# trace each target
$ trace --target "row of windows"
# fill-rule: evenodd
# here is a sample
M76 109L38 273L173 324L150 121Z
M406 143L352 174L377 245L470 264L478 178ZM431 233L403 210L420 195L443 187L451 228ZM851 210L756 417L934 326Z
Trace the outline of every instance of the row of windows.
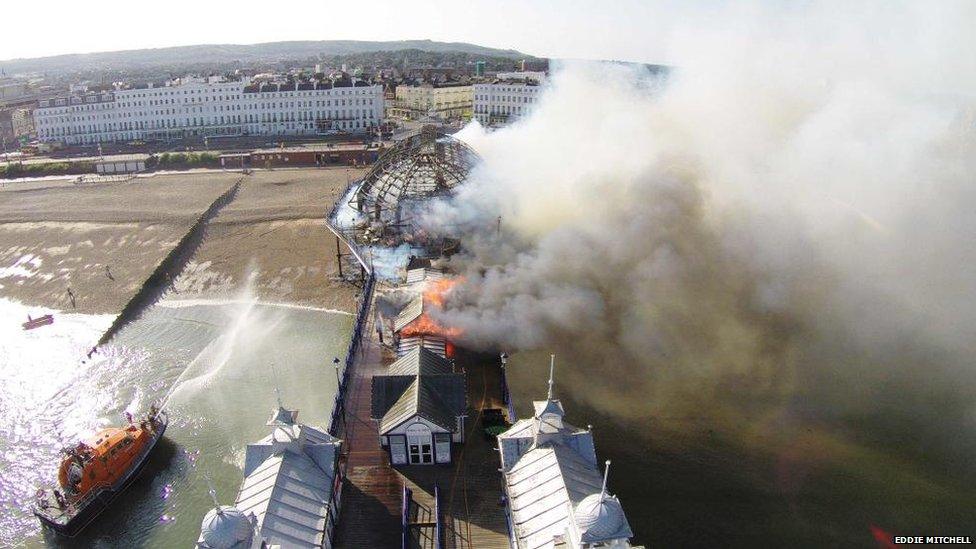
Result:
M297 108L295 102L267 103L244 105L220 105L211 107L214 112L221 112L247 110L258 110L298 108L307 109L318 107L332 107L334 103L330 100L313 102L309 101L299 102ZM125 118L178 114L180 110L175 108L149 111L113 113L103 113L100 117L109 118ZM349 101L349 106L373 106L373 99L363 99L361 103L358 99ZM42 123L46 120L57 120L64 121L70 117L58 117L46 116L47 113L38 113L37 119ZM181 112L185 114L206 112L204 107L184 107ZM346 100L335 100L335 107L346 106ZM85 118L74 116L75 120Z
M234 94L224 94L224 90L202 89L189 89L169 91L135 92L128 90L118 91L114 97L110 95L104 96L104 103L111 105L115 100L124 101L123 106L145 106L149 104L174 104L180 100L170 98L184 96L182 102L199 103L205 101L237 101L248 98L242 96L241 86L231 86L226 92L238 92ZM357 95L377 95L380 91L378 85L366 88L334 88L306 91L274 92L264 92L254 99L269 97L275 98L284 97L309 97L325 95L336 95L340 96ZM75 109L96 107L99 105L69 105L69 98L54 99L54 106L43 106L38 108L70 107ZM135 98L148 99L148 101L131 101ZM82 100L76 96L70 100ZM151 99L165 96L167 99ZM84 101L90 101L90 97L85 97Z
M486 105L476 105L474 111L475 113L486 114L523 114L528 111L528 107L517 106L495 105L490 106Z
M513 96L495 96L491 97L487 96L476 96L476 101L495 102L522 103L520 104L537 103L537 98L533 97Z
M333 106L333 100L329 100L288 102L248 103L243 105L245 110L291 108L329 107ZM357 98L355 99L335 99L335 106L347 106L347 100L349 106L371 106L375 103L373 98ZM92 110L90 105L79 108L63 109L51 112L38 109L38 117L54 114L62 114L66 112L75 112L81 110ZM215 105L214 108L218 110L242 110L241 104L235 105ZM117 106L123 108L129 108L139 106L145 106L142 101L133 103L122 103ZM103 111L110 108L114 109L116 105L112 104L98 105ZM198 110L196 112L205 107L200 106L185 107ZM150 102L150 106L171 103Z
M171 119L114 123L80 124L75 123L72 127L38 128L41 137L49 137L81 133L95 132L194 127L219 124L264 123L317 121L326 120L355 120L356 128L359 128L359 118L363 121L363 128L370 121L374 121L378 118L369 111L356 109L356 110L337 109L314 112L282 113L280 118L277 113L248 114L244 115L201 117L189 117L185 120Z
M256 113L250 116L256 118L259 114L263 117L274 116L294 120L297 115L299 120L308 120L312 117L325 118L363 118L378 117L379 113L369 109L327 109L315 111L281 111ZM87 121L99 121L114 120L118 118L133 118L133 114L138 114L145 118L146 113L121 113L123 115L118 117L111 115L103 117L85 116L66 116L37 118L37 126L41 128L50 126L77 123ZM172 116L178 114L175 109L167 109L148 113L158 118L162 116ZM190 114L198 114L197 110Z
M526 85L512 86L484 85L476 85L474 88L475 92L490 90L498 92L505 92L509 93L514 92L519 92L535 94L540 89L539 86L530 86Z
M321 125L317 122L302 122L290 123L282 122L267 124L253 124L245 126L216 126L202 127L198 130L191 130L194 135L233 135L250 134L259 135L298 134L315 133L319 128L349 131L365 130L376 127L376 123L366 120L335 121L330 124ZM188 130L184 128L169 129L165 128L153 128L148 131L121 131L108 134L94 130L82 132L41 134L42 138L63 138L69 143L91 143L148 138L170 138L181 137L187 134Z

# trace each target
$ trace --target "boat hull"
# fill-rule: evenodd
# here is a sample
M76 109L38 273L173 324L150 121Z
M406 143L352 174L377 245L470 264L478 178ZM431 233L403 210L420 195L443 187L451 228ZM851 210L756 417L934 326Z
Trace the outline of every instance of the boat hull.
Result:
M22 328L25 330L29 330L41 327L47 325L53 324L54 320L52 315L48 314L38 318L31 319L26 322L22 323Z
M82 507L69 518L60 520L48 511L35 506L33 512L44 525L58 534L68 537L74 537L106 510L116 498L138 478L147 463L154 448L162 438L168 425L168 418L164 412L160 412L164 417L158 430L135 466L130 469L128 473L112 486L98 490Z

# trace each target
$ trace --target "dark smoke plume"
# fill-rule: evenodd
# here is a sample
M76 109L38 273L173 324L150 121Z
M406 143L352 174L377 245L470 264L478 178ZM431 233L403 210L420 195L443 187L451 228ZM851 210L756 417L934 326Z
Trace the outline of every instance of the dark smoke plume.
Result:
M464 227L465 255L454 260L466 277L443 316L463 329L469 345L510 350L558 349L566 365L560 375L575 397L620 417L703 416L720 428L746 432L774 430L785 421L823 421L932 442L950 453L973 449L974 355L976 288L976 146L973 109L976 92L976 42L964 27L976 14L971 4L939 4L938 9L878 5L846 10L814 4L774 13L751 9L726 14L721 28L674 29L672 45L676 68L665 80L619 64L573 63L560 67L535 113L510 127L490 133L473 124L460 133L485 159L453 201L436 204L427 219L431 227Z

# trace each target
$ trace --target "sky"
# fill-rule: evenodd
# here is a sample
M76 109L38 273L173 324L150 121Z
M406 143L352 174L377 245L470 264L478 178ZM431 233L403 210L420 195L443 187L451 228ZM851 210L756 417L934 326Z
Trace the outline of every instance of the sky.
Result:
M687 9L684 3L666 0L615 0L611 1L557 0L518 1L508 0L459 2L443 1L372 0L368 2L321 0L301 0L277 4L216 0L168 0L164 2L141 2L105 0L95 3L57 0L45 2L43 10L31 2L0 2L0 20L7 21L0 36L0 59L198 44L228 43L245 44L276 41L346 39L373 40L430 39L440 41L458 41L499 48L510 48L541 57L608 59L665 63L668 28L685 18L710 18L719 2L700 2Z

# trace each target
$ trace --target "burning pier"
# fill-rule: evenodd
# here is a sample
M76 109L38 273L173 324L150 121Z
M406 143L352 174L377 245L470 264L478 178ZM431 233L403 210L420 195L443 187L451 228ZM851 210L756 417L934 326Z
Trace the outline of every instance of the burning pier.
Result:
M448 196L463 182L479 158L475 152L462 142L427 125L418 133L400 142L381 156L367 174L348 189L346 195L331 212L329 222L338 237L349 246L354 256L369 269L373 269L375 261L402 266L408 254L433 256L450 255L457 250L457 240L429 234L415 221L425 203L432 198ZM406 251L399 254L390 254L392 250Z

